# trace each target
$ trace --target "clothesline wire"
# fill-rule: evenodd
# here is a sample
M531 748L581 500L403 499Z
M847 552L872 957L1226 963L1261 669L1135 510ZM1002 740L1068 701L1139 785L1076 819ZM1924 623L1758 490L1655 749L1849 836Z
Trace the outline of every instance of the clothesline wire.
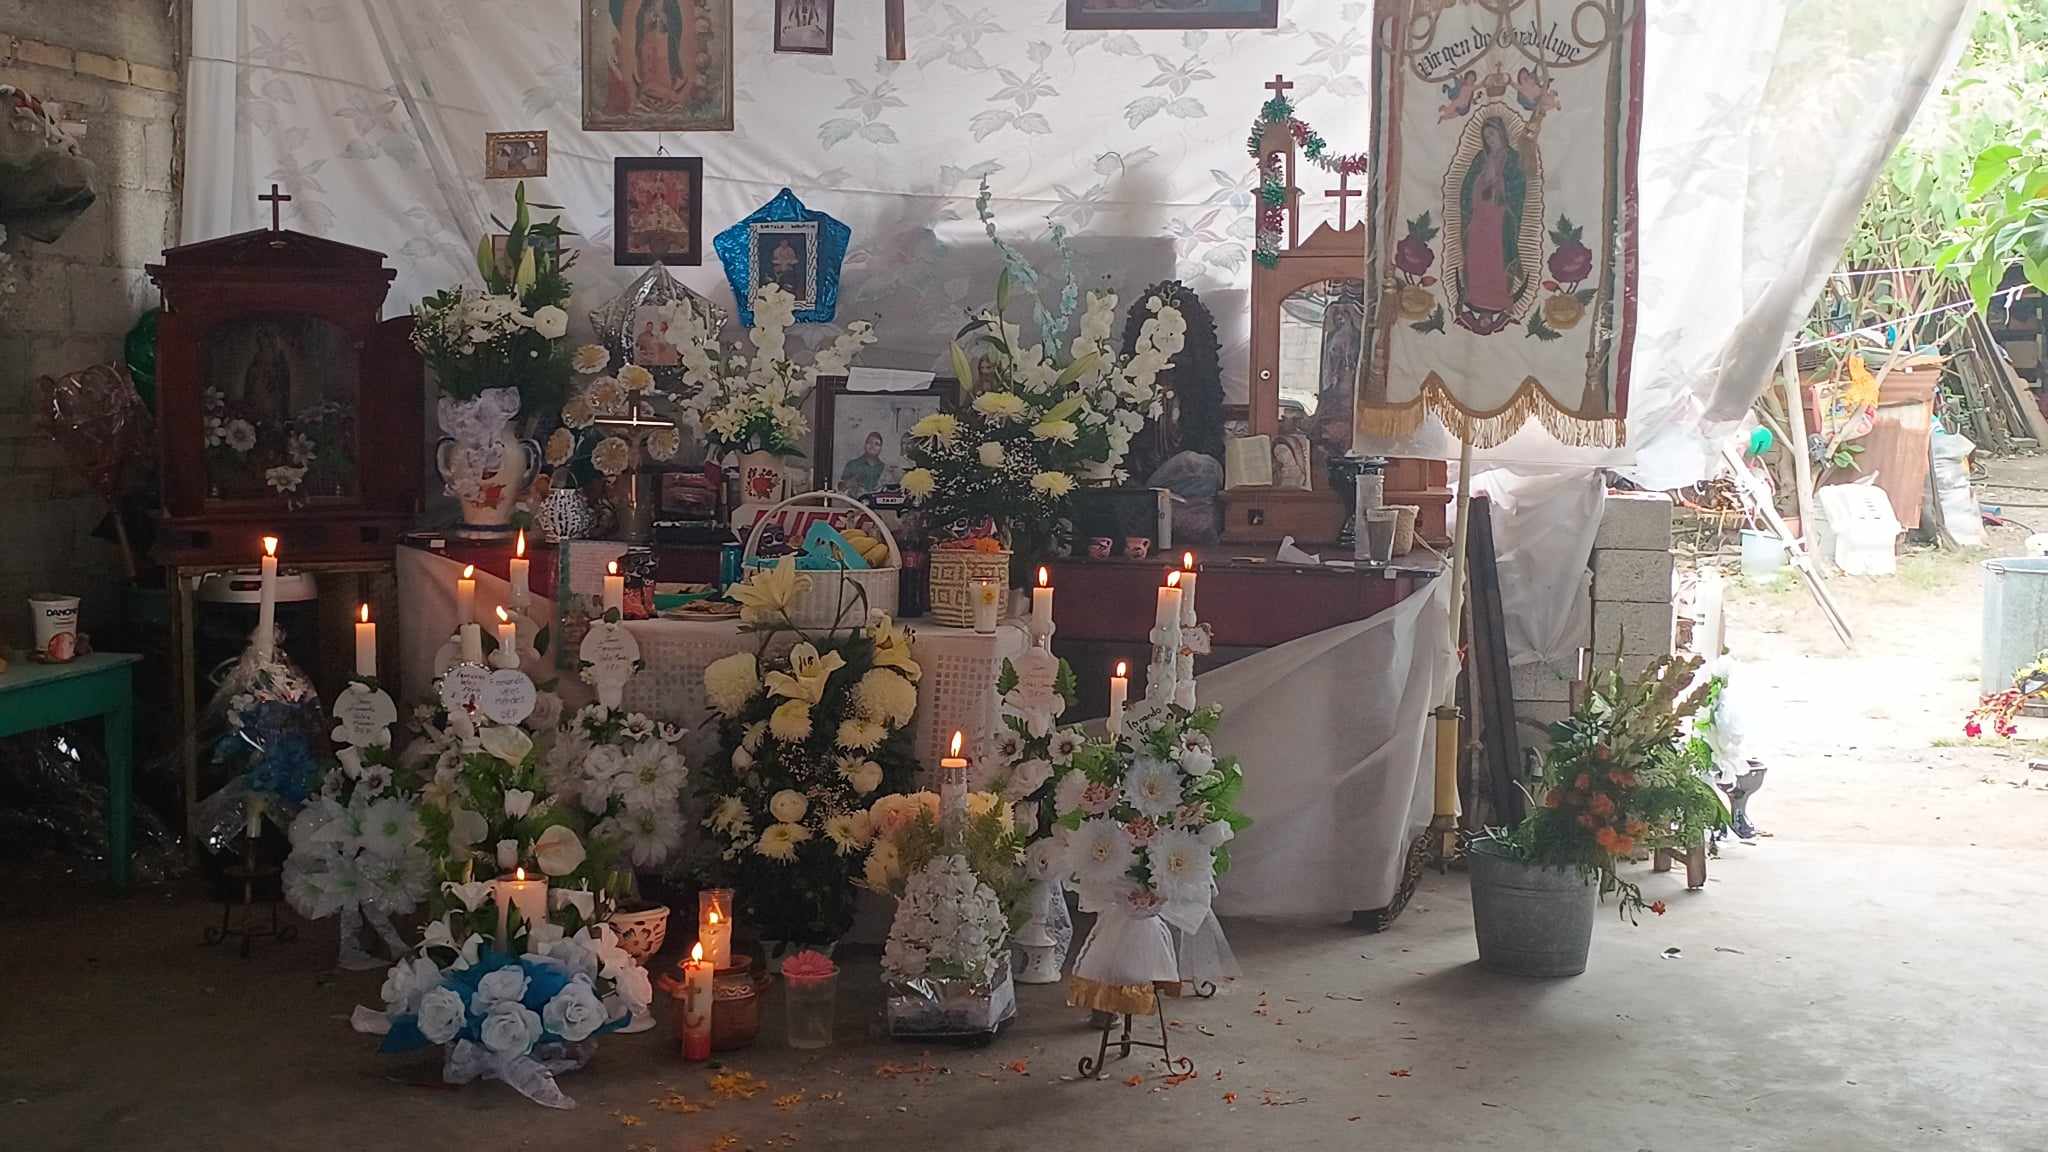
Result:
M1912 321L1975 305L1972 300L1964 299L1911 314L1888 321L1883 325L1865 326L1792 346L1795 353L1862 335L1880 333L1884 327L1894 327ZM2014 297L2027 289L2028 285L2019 285L1993 294L1992 299L2009 307Z

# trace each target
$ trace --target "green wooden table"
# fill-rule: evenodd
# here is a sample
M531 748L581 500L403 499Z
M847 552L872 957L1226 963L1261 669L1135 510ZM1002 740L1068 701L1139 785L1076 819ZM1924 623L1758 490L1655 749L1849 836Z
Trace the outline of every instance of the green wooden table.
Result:
M108 774L108 842L113 885L118 892L128 889L130 876L132 777L133 666L141 660L139 654L93 653L65 664L13 663L0 676L0 738L94 717L102 717Z

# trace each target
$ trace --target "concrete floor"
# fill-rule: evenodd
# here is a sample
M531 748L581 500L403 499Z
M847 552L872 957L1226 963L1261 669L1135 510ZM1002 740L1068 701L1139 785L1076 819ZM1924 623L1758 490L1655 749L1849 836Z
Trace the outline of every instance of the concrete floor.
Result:
M1772 780L1752 812L1776 837L1725 849L1704 892L1686 894L1676 876L1638 876L1672 910L1635 927L1603 915L1586 975L1552 983L1497 978L1476 967L1463 876L1429 877L1411 911L1385 936L1238 922L1228 926L1248 977L1220 1000L1173 1005L1174 1044L1199 1067L1196 1079L1172 1085L1147 1068L1142 1083L1073 1081L1075 1061L1095 1045L1053 989L1023 989L1018 1025L992 1048L921 1051L865 1036L876 1001L870 968L845 976L841 1047L819 1058L781 1048L772 1001L768 1042L730 1062L768 1084L750 1101L713 1101L703 1068L680 1065L660 1033L604 1040L595 1065L564 1080L579 1108L550 1113L493 1084L442 1089L421 1059L381 1057L346 1025L351 1006L375 1001L378 974L330 974L331 927L245 961L196 945L210 908L159 894L12 920L0 929L0 970L12 979L0 1018L0 1149L348 1149L1131 1148L2011 1149L2048 1147L2041 958L2048 950L2042 841L2048 777L2027 767L2039 744L1944 748L1973 692L1975 568L1951 561L1886 584L1837 585L1865 641L1854 657L1836 650L1797 592L1743 594L1732 643L1771 700ZM658 1107L674 1093L713 1107L690 1116Z

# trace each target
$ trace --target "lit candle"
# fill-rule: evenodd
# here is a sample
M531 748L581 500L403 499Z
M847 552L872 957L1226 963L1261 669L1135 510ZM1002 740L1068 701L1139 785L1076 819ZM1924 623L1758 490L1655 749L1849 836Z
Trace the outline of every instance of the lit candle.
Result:
M711 1057L711 1042L714 966L706 957L702 941L693 946L690 959L683 964L683 1008L684 1018L683 1041L683 1059L693 1062L706 1061Z
M1115 667L1115 672L1109 682L1109 706L1107 730L1112 742L1121 736L1123 716L1129 688L1126 662L1120 660Z
M516 905L523 922L530 927L545 920L548 894L548 882L544 876L528 880L523 868L517 868L512 876L501 876L493 881L493 893L498 913L498 924L496 942L499 951L505 951L509 940L509 910Z
M1182 604L1181 623L1184 628L1194 628L1198 623L1195 600L1198 580L1194 554L1189 551L1183 553L1180 585L1182 592Z
M607 612L617 611L623 616L624 577L619 571L619 567L617 561L608 561L603 586L603 609Z
M964 734L956 729L951 739L949 755L940 761L940 820L942 827L964 819L967 803L969 760L962 755Z
M260 573L259 616L254 639L259 660L268 664L274 657L275 609L278 563L276 554L280 539L274 536L263 536L262 543L264 554L260 560Z
M457 582L457 619L459 624L466 624L473 619L476 584L474 565L465 565Z
M988 634L994 632L997 624L1000 601L998 585L991 581L976 581L973 588L973 611L974 629L977 633Z
M530 601L530 561L526 557L526 539L522 528L516 537L515 556L511 559L509 568L510 602L515 609L524 609Z
M498 621L496 634L499 652L498 662L501 667L516 668L519 662L518 649L517 626L503 607L497 607L495 611Z
M732 920L731 915L733 893L731 889L706 889L699 892L700 919L699 924L699 943L705 948L705 956L715 970L731 967Z
M1037 586L1032 589L1032 608L1031 633L1036 638L1048 638L1054 630L1053 617L1053 589L1049 582L1049 573L1047 567L1039 566L1037 573Z
M461 625L460 659L463 663L480 664L483 662L480 627L476 622L466 622Z
M1183 594L1179 584L1181 572L1174 571L1168 573L1165 585L1158 589L1155 622L1155 629L1177 631L1181 615Z
M370 620L368 604L364 603L359 606L359 619L355 626L355 659L357 676L364 679L374 679L377 671L377 655L376 624Z

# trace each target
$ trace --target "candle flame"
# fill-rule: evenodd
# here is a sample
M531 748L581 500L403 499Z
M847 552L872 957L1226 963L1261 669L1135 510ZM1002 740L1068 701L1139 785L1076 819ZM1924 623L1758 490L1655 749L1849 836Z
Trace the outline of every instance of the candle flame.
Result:
M722 923L722 917L717 909L713 907L708 914L708 923L714 925Z
M1190 551L1186 551L1183 555L1182 561L1183 569L1189 571L1193 571L1195 564L1194 554Z
M617 561L607 561L607 575L617 575L619 571Z
M515 870L515 879L522 882L526 880L525 872L522 865Z
M1039 566L1037 573L1037 583L1039 587L1045 587L1049 586L1049 576L1048 569L1044 566Z
M1178 588L1180 584L1181 572L1177 570L1168 573L1166 580L1166 586L1174 588Z
M275 557L279 543L279 538L274 536L264 536L262 539L262 545L267 556Z
M516 539L515 552L515 556L523 558L526 553L526 538L522 527L518 532Z
M475 572L475 567L473 564L465 565L460 578L466 580L473 579Z
M368 603L363 603L359 605L359 620L363 623L368 623L370 619Z
M693 963L702 963L704 959L704 951L702 943L698 942L693 945L691 953L691 959Z
M952 737L950 747L951 748L950 755L953 757L959 757L963 746L963 733L957 729Z
M501 606L494 609L500 623L505 623L509 622L509 616L504 608Z
M1116 665L1115 675L1118 679L1127 677L1127 663L1124 661L1119 661Z

